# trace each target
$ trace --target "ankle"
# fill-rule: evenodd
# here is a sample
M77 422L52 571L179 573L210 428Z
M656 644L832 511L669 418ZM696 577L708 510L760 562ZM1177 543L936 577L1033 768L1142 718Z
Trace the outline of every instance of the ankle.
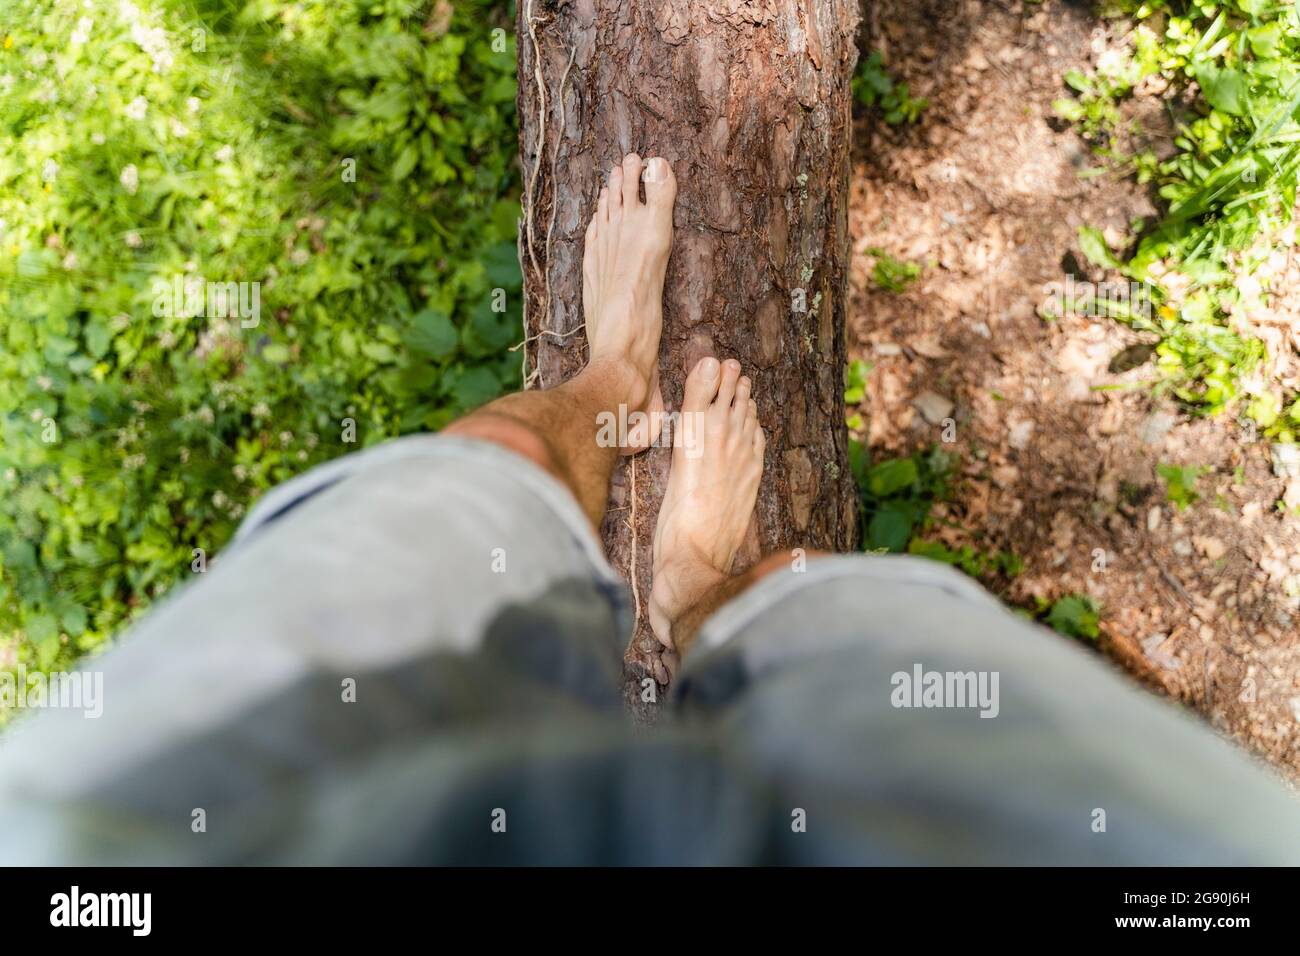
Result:
M704 556L689 552L685 554L677 553L666 556L655 562L652 571L654 579L665 583L670 593L668 597L675 615L679 615L698 603L709 594L725 585L732 575L715 568Z
M580 375L588 378L602 399L601 404L612 409L624 404L630 412L645 410L650 398L650 377L641 371L627 358L619 356L594 356Z
M674 566L674 562L667 562L666 578L672 582L664 591L657 591L653 597L665 601L659 609L666 621L667 645L684 658L691 649L701 626L734 590L736 578L717 570L706 563L691 563L686 567ZM657 568L655 574L657 588L661 572Z

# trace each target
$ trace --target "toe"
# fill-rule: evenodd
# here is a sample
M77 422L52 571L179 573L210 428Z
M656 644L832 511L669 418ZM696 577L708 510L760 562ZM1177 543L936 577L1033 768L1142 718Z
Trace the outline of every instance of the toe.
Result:
M638 154L630 153L623 159L622 172L622 201L625 208L631 208L639 204L639 193L642 168L642 161Z
M766 439L765 433L761 426L757 426L755 432L753 439L753 447L757 461L761 468L765 449Z
M748 377L742 375L737 383L735 396L732 409L733 422L738 426L743 425L744 419L748 411L749 399L751 388L751 382Z
M741 365L736 359L728 359L722 365L722 373L715 405L724 409L729 409L735 396L736 387L740 376Z
M608 187L602 187L598 198L597 211L595 217L593 217L593 225L598 222L604 222L608 221L609 190Z
M749 399L742 404L738 397L736 403L737 408L743 409L742 435L745 440L752 440L754 432L758 429L757 404L753 399Z
M647 205L662 208L671 208L675 199L677 184L670 165L666 159L656 157L647 161L644 179Z
M623 167L614 165L611 170L607 189L609 217L611 221L621 214L623 199Z
M706 410L717 392L719 381L719 361L712 357L706 357L699 360L688 376L685 385L682 407L682 412L697 413Z

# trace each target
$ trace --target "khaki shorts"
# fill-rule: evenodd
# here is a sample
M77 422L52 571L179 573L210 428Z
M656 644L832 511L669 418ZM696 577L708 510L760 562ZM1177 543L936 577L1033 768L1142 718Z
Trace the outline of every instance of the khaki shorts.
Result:
M195 576L85 669L103 676L101 717L54 709L20 721L0 745L0 863L852 863L1295 863L1300 857L1300 810L1280 785L1178 708L1140 691L1095 654L1011 615L969 579L917 558L832 557L767 577L708 620L654 726L632 726L622 707L622 653L634 625L627 593L570 493L533 464L495 445L457 437L406 437L321 467L269 493L207 573Z

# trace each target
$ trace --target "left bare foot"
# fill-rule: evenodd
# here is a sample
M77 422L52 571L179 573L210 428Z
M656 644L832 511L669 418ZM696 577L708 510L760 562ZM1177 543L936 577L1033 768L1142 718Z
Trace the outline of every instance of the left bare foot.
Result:
M630 154L610 171L608 186L602 187L596 211L586 232L583 269L583 304L591 365L603 361L630 363L645 384L645 401L627 409L628 415L641 411L647 418L632 421L621 451L628 455L650 446L658 435L664 404L659 384L658 353L662 322L663 283L672 243L672 216L677 184L667 160L653 157L644 165L637 154ZM644 170L646 202L641 202L639 192Z

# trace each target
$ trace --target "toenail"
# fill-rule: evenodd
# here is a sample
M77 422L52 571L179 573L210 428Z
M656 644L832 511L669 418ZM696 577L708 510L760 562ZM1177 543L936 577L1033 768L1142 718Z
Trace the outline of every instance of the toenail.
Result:
M735 370L739 370L740 364L737 360L729 359L726 363L729 369Z
M715 358L707 357L701 361L700 366L701 373L705 376L711 378L717 375L718 371L718 362Z

